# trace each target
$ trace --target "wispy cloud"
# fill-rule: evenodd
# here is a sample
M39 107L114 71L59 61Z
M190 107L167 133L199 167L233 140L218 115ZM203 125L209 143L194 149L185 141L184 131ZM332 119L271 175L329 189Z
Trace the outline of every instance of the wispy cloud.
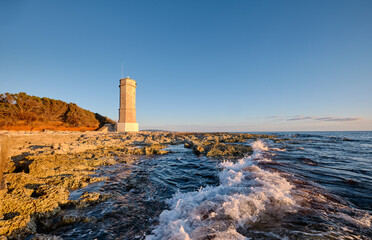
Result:
M325 121L355 121L360 120L363 118L353 117L319 117L321 118L317 118L314 120Z
M299 115L298 116L294 116L287 118L287 121L294 121L305 120L314 119L314 117L309 116L305 116Z
M267 116L263 118L270 119L277 119L282 117L279 116Z
M310 116L296 115L298 116L294 116L287 118L287 121L296 121L307 120L324 121L355 121L360 120L363 118L355 117L324 117Z

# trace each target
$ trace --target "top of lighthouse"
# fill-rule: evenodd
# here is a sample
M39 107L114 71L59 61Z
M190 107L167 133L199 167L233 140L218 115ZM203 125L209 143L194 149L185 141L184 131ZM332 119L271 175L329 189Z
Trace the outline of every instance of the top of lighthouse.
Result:
M126 78L120 79L120 85L131 85L135 87L136 87L137 84L136 81L130 78L129 77L128 75Z

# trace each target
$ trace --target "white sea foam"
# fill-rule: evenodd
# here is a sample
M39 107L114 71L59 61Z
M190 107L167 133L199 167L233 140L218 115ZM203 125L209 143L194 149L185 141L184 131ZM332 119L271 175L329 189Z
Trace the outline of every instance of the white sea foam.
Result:
M367 213L361 214L357 216L353 216L353 217L349 215L341 213L336 213L338 214L333 214L334 217L340 218L345 220L358 226L362 226L367 228L371 228L372 226L372 217L371 215Z
M273 151L285 152L287 150L285 149L275 148L271 148L272 152Z
M255 141L252 145L252 147L255 152L260 152L269 150L268 149L268 148L265 143L260 140Z
M145 237L149 240L162 239L203 239L209 236L214 237L214 239L248 239L237 231L241 226L244 230L250 225L256 222L271 218L273 213L279 215L285 212L295 211L296 204L290 193L293 186L285 179L278 174L267 171L260 168L256 165L256 161L270 161L262 156L262 152L269 149L262 141L258 140L252 144L254 151L252 156L241 159L237 163L229 162L222 163L223 171L219 174L220 185L216 187L209 187L201 188L199 191L186 193L177 193L168 202L170 206L170 210L165 210L159 217L159 225L153 230L152 235Z

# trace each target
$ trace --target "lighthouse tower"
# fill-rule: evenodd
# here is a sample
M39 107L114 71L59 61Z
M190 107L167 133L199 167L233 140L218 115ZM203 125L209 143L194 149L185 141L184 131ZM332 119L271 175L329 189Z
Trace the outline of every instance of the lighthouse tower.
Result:
M120 92L120 101L119 116L119 120L117 124L117 131L127 131L138 132L138 124L136 121L136 109L135 105L136 89L137 84L135 80L134 80L127 77L120 80L120 86L119 84Z

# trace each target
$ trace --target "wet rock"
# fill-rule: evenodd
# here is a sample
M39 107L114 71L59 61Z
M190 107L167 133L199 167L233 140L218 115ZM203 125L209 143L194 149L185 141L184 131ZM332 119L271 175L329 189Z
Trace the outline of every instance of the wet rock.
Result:
M342 141L354 141L350 139L349 139L345 137L344 138L343 136Z
M161 149L166 148L166 146L159 144L153 144L155 145L147 146L140 148L135 149L132 151L130 151L131 153L136 154L144 155L165 154L169 152Z
M156 154L161 155L168 154L169 152L170 151L162 150L158 150L157 149Z
M227 144L221 143L218 139L213 141L211 138L206 138L201 141L196 140L192 140L185 143L185 147L190 148L192 147L194 153L198 155L203 154L209 157L225 157L227 156L235 158L236 157L243 157L244 155L252 153L252 149L251 147L247 145L235 144Z
M63 174L61 175L48 177L45 181L47 184L54 185L58 185L70 190L79 189L77 188L82 188L92 183L97 182L104 180L104 178L94 177L92 177L88 175L83 175L79 173L75 173L77 174Z
M62 224L71 224L79 222L86 222L84 223L91 222L96 222L96 218L92 217L88 217L83 215L75 214L71 214L69 215L64 215L61 220Z
M53 235L45 234L36 234L31 238L29 239L32 240L63 240L63 238Z
M233 144L226 144L219 143L211 145L210 145L206 151L206 155L209 157L224 156L238 157L242 157L247 154L251 154L253 151L251 147L246 145L240 145L236 144L232 145Z
M54 224L50 219L55 218L62 207L83 208L103 201L113 196L101 193L86 192L77 200L68 200L69 190L84 187L91 183L104 180L105 179L91 176L98 167L104 165L110 165L135 161L141 155L167 154L169 152L164 149L166 144L183 144L187 148L192 148L195 153L215 158L223 157L228 158L240 157L253 152L249 146L238 144L249 139L266 138L276 140L275 136L263 135L228 133L184 133L162 132L114 133L90 132L82 133L68 133L44 132L42 133L17 133L12 136L12 147L10 154L12 161L9 170L5 175L6 183L6 189L0 191L1 204L0 213L0 235L7 236L11 239L22 239L31 234L36 239L53 239L54 235L44 235L36 234L37 228L45 224L44 231ZM66 215L60 220L65 224L72 224L76 222L96 221L81 215ZM128 184L127 189L135 192L135 188Z
M187 142L185 144L184 142L184 147L187 148L192 148L193 145L191 143Z
M203 154L205 150L202 146L198 145L194 145L193 148L194 153L198 155L202 154L202 152Z
M105 193L89 192L84 192L78 201L74 201L76 208L84 208L88 206L96 204L104 201L113 196L110 194Z

